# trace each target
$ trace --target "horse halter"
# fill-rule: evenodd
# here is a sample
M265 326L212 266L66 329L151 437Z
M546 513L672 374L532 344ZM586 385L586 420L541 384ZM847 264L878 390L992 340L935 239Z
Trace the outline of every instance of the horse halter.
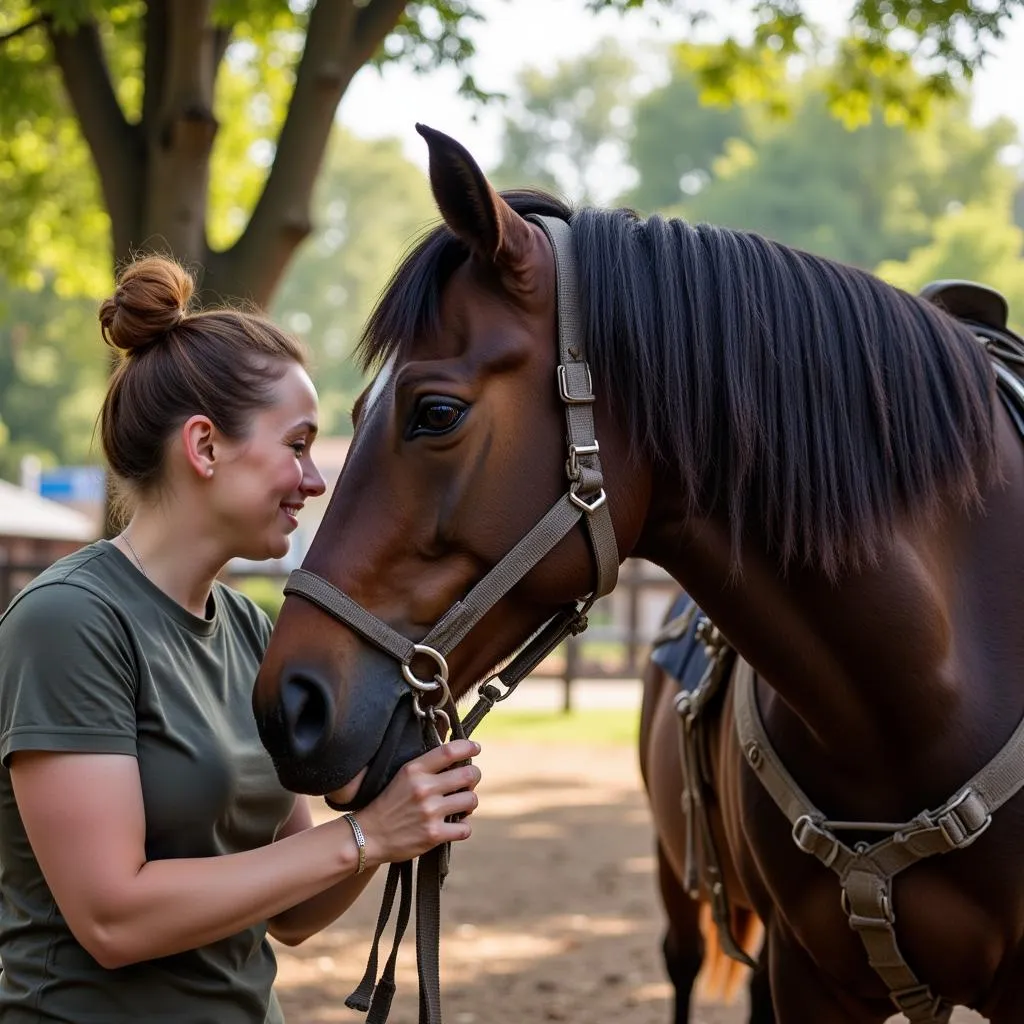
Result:
M567 423L566 491L532 529L460 601L456 601L418 644L409 640L322 577L300 567L291 574L283 592L303 597L397 660L412 694L413 712L421 719L426 745L439 745L438 718L457 736L468 736L496 702L507 698L523 678L564 639L587 628L587 613L596 599L612 591L618 576L619 556L603 482L592 409L595 399L590 371L581 345L575 252L570 226L560 219L530 215L549 239L555 258L559 361L556 380ZM586 524L597 580L591 593L566 605L529 638L503 670L480 684L478 702L460 723L449 688L447 656L470 632L474 626L582 520ZM366 1024L385 1024L390 1010L398 952L412 909L412 863L391 864L366 971L345 1005L367 1013ZM439 972L440 890L448 869L448 848L439 846L420 858L416 887L417 911L416 934L420 1024L441 1024ZM391 955L377 980L378 946L400 887L401 893ZM419 656L434 661L433 679L418 677L411 663ZM423 709L420 699L423 693L438 693L439 700Z
M517 671L499 673L480 686L481 696L491 703L508 695L485 689L495 678L511 688L565 638L586 628L586 613L597 598L611 592L617 580L619 556L603 482L592 408L595 399L591 376L580 339L579 306L575 254L570 226L561 219L530 215L546 234L555 255L559 359L556 381L567 422L567 490L547 513L460 601L456 601L418 644L409 640L322 577L302 568L292 571L283 592L305 598L399 662L404 679L413 693L413 709L420 718L433 720L439 716L452 725L444 706L454 707L448 687L447 655L469 634L473 627L581 521L585 521L596 568L596 585L592 593L557 612L522 647L513 662ZM420 678L411 667L416 657L426 657L434 662L434 678ZM421 694L439 691L440 701L423 709L420 703Z

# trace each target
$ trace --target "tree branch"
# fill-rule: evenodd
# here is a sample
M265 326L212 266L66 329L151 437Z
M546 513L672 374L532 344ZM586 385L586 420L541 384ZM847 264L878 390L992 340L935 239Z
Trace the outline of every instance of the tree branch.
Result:
M215 84L219 68L230 42L233 30L231 26L220 26L215 29L212 58L213 65L211 70L212 78Z
M359 10L351 0L320 0L311 10L304 49L296 74L296 83L278 142L275 160L246 230L230 250L210 257L212 285L222 294L247 298L266 305L295 249L311 230L311 197L340 98L364 60L354 48L354 31ZM388 0L400 12L404 4Z
M141 195L141 179L137 172L143 162L137 136L125 118L114 93L96 22L87 20L68 31L58 30L48 21L47 28L56 63L60 69L69 100L74 110L98 171L107 209L112 219L115 252L123 253L138 221Z
M407 4L404 0L372 0L359 12L354 41L354 47L360 61L360 65L369 61L388 34L397 23Z
M161 41L163 77L159 86L160 104L147 128L146 198L143 219L143 235L157 239L179 258L191 261L203 258L206 248L205 239L210 156L218 127L213 111L214 57L220 32L211 25L212 0L175 0L165 6L165 38Z
M147 136L156 129L163 102L163 95L166 73L166 49L168 38L168 19L167 0L147 0L144 30L144 90L141 122L143 134Z
M1 45L29 31L34 28L43 24L45 19L42 15L31 19L17 28L13 29L6 33L0 35L0 45Z

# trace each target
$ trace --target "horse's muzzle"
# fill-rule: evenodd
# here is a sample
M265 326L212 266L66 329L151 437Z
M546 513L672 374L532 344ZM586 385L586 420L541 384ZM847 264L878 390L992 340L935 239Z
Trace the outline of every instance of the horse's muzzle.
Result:
M309 666L291 665L281 672L277 703L269 708L254 707L260 737L272 759L281 784L290 791L321 796L344 787L365 767L367 772L351 805L353 810L364 806L380 794L404 763L424 752L422 729L412 707L412 697L392 657L365 647L354 660L351 677L359 682L336 693L317 670Z

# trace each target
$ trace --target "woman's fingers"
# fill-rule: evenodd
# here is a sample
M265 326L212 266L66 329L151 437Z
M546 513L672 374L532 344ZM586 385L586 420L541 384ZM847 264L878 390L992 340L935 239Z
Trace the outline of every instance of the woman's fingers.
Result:
M450 769L435 776L439 792L447 794L462 789L474 789L481 779L481 771L474 765L468 765L457 768Z
M414 765L420 769L431 774L436 774L445 770L460 761L464 761L479 754L481 749L479 744L471 740L453 740L436 747L415 759L409 765Z
M439 812L443 817L455 813L468 813L476 809L479 804L479 798L475 792L468 790L462 790L442 797L439 803Z

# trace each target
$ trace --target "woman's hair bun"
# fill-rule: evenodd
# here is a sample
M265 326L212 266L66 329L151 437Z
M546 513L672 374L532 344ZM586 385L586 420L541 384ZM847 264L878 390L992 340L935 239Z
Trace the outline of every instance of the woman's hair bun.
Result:
M194 281L190 274L174 260L161 256L149 256L131 263L119 273L115 293L100 306L99 318L104 339L112 347L127 352L144 347L161 338L181 321L188 312L188 305L194 290Z

